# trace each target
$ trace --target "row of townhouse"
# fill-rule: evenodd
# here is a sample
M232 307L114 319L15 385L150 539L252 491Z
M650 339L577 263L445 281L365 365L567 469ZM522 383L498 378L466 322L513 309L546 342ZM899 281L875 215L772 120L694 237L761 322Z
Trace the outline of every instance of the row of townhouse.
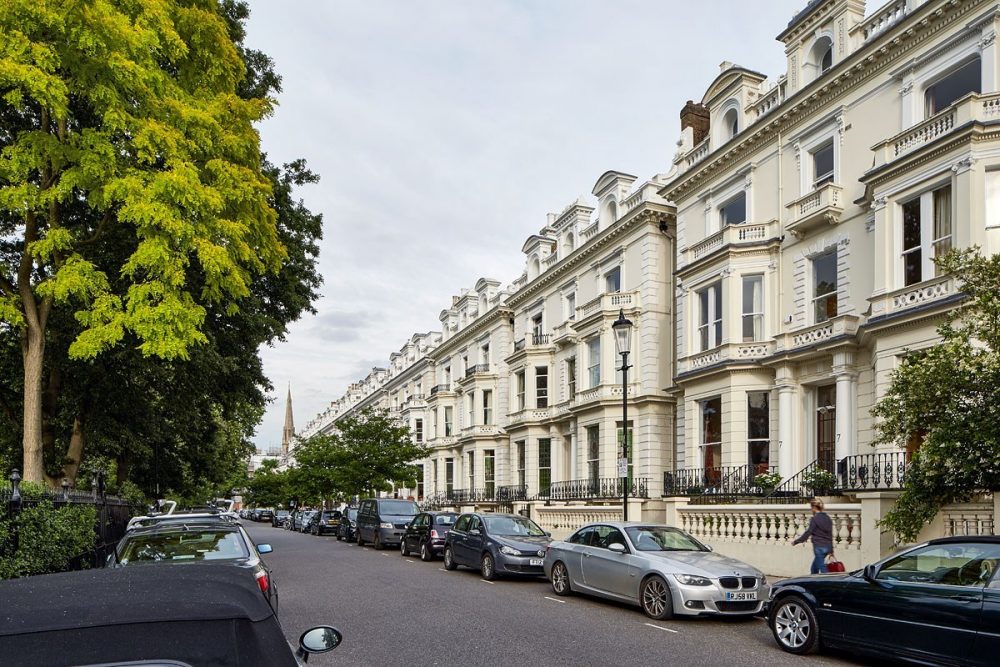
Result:
M986 253L1000 252L1000 56L996 42L1000 5L994 0L894 0L868 14L862 0L813 0L777 35L787 54L787 71L775 79L726 61L700 101L681 110L681 137L670 171L637 185L637 178L611 170L598 179L591 200L573 202L524 243L525 273L507 286L484 278L441 313L442 333L420 335L315 420L304 434L329 429L339 415L377 402L396 411L431 448L417 494L465 499L610 500L620 492L616 467L622 440L622 383L611 325L621 310L634 324L628 393L630 478L644 506L658 513L660 496L697 495L717 487L748 496L759 473L777 472L789 497L808 492L803 474L819 468L834 474L841 492L899 488L907 450L873 451L872 410L904 355L936 343L935 325L962 298L950 276L936 274L933 258L951 249L978 246Z

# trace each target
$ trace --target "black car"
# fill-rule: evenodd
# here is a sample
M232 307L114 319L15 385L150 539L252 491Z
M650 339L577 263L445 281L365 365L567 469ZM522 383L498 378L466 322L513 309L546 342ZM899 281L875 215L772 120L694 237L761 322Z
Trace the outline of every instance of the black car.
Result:
M484 513L462 514L447 535L444 550L444 567L448 570L455 570L460 564L477 569L485 580L492 580L499 575L508 574L542 575L546 549L551 540L550 535L529 518L519 515Z
M272 510L268 509L261 509L256 519L261 522L270 522L273 520L274 514Z
M773 585L768 620L776 641L783 650L798 654L812 653L822 646L925 664L996 666L1000 648L1000 584L1000 536L967 536L931 540L852 573L794 578Z
M272 527L284 526L291 513L287 510L276 510L274 513L271 521Z
M120 570L96 569L0 581L0 656L5 667L33 667L39 665L107 665L111 664L178 665L266 665L280 667L299 667L311 653L321 653L337 647L342 635L326 625L311 629L300 636L300 650L294 654L271 607L264 601L254 583L234 568L194 564L182 568L137 567Z
M425 512L416 516L407 527L401 541L400 548L401 554L406 557L410 552L418 553L423 561L430 561L443 551L447 534L455 523L459 515L453 512Z
M338 541L343 540L350 542L357 542L357 526L358 508L352 508L345 509L338 529L337 536Z
M324 510L314 515L307 526L307 531L314 535L321 535L329 533L336 533L339 528L342 514L340 510Z
M272 552L271 546L267 544L255 545L242 526L207 523L186 523L181 525L154 526L134 529L126 534L117 544L106 565L111 568L129 568L154 564L183 565L198 563L209 563L244 570L248 579L254 580L259 590L274 610L278 610L278 595L271 571L260 555Z

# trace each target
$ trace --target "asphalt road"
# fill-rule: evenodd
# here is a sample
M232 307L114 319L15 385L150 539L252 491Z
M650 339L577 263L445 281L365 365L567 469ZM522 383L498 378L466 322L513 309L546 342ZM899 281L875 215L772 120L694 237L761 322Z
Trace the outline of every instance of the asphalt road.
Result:
M314 537L247 521L243 523L257 543L270 543L275 551L265 557L272 568L280 597L280 619L289 640L296 646L300 634L311 626L330 623L344 634L344 642L331 653L311 658L310 665L479 665L483 664L552 665L688 665L692 666L875 665L842 655L801 658L787 654L777 647L765 623L759 619L680 619L653 623L636 608L578 596L557 599L544 578L502 579L494 583L483 581L477 572L463 568L451 573L444 570L440 560L427 564L416 558L403 558L397 550L380 551L336 541L334 536Z

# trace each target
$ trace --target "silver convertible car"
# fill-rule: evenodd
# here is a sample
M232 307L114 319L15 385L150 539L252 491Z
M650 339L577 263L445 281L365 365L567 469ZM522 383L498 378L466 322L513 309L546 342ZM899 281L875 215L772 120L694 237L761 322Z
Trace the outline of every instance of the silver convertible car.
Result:
M764 574L743 562L718 554L683 531L669 526L638 523L607 522L585 525L566 540L551 542L544 560L544 570L556 594L586 593L639 605L650 618L661 620L677 615L752 615L758 613L770 595Z

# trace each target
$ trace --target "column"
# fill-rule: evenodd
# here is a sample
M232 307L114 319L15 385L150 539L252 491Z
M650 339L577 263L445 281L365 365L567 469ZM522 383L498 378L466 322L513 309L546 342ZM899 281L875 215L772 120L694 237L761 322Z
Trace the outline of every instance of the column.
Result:
M854 368L854 350L842 350L834 353L833 364L833 372L836 378L836 442L835 453L838 461L854 454L857 430L856 400L858 375Z
M795 473L793 453L795 444L794 427L794 408L798 392L796 386L789 384L778 386L778 399L779 424L778 432L779 442L779 472L783 479L790 477Z

